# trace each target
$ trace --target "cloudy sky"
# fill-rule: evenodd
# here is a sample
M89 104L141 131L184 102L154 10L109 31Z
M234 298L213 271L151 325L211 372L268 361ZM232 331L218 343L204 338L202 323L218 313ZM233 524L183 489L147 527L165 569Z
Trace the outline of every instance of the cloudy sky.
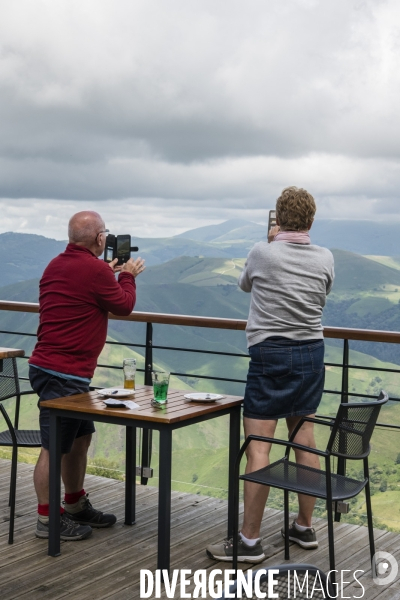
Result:
M400 3L396 0L55 0L0 0L0 231L36 233L65 240L68 216L79 210L98 209L114 233L131 233L138 236L169 236L191 228L234 218L264 222L281 189L289 184L305 187L316 197L319 218L399 220L400 160Z

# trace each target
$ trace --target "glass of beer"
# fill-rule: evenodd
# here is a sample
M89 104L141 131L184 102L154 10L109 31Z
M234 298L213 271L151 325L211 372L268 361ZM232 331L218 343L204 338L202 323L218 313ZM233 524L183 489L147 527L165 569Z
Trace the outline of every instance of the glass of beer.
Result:
M161 405L166 404L167 400L170 373L162 371L152 371L152 379L154 399L154 403Z
M136 363L136 359L132 358L124 358L123 361L124 383L124 389L135 390L135 385Z

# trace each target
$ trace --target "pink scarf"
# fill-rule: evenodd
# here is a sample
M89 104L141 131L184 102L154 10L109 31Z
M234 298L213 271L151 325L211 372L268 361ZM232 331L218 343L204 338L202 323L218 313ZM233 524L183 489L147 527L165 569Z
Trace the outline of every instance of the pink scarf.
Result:
M286 242L290 243L301 244L311 244L309 233L305 231L279 231L275 237L274 236L274 241Z

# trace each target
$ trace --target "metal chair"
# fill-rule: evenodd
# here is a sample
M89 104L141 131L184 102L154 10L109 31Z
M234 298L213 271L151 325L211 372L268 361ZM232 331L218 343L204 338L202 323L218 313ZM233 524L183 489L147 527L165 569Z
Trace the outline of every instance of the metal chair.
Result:
M18 428L19 422L20 400L22 395L34 393L31 390L25 391L20 390L16 358L5 358L0 361L0 411L6 422L8 429L4 431L0 432L0 446L12 447L12 454L9 501L10 511L9 534L8 544L12 544L14 536L15 501L16 497L17 465L19 447L41 447L41 438L39 430L21 430ZM12 422L2 401L15 397L14 425Z
M256 570L253 574L251 584L247 589L236 580L229 588L229 598L247 598L256 599L262 597L259 592L269 599L269 579L273 578L273 593L277 594L279 598L295 598L300 600L313 598L315 600L319 600L336 597L333 592L333 588L328 577L314 565L304 564L285 564ZM225 600L228 589L227 589L219 600Z
M239 479L273 487L284 490L285 560L289 560L289 491L326 499L328 528L330 570L335 571L335 561L332 508L333 502L352 498L365 489L371 561L372 565L375 552L369 479L368 456L370 452L370 441L381 407L388 401L388 395L382 391L376 401L340 404L335 420L329 419L303 417L293 432L288 441L252 435L248 437L240 449L235 466L235 517L233 541L233 568L237 569L239 490ZM257 471L239 476L240 462L244 452L253 440L286 446L286 450L283 458ZM297 444L294 440L302 424L307 421L330 427L332 431L325 451ZM360 480L337 474L331 472L331 457L336 457L351 460L363 460L364 478ZM291 448L297 448L324 458L325 462L325 470L316 469L288 460Z

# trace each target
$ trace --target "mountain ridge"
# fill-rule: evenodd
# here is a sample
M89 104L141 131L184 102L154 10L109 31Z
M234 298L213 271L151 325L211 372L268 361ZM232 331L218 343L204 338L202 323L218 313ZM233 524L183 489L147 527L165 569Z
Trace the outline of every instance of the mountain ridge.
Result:
M165 263L181 256L235 259L245 258L254 243L267 238L266 225L234 219L214 225L210 225L187 231L176 236L164 238L140 238L132 235L132 243L139 246L139 253L146 261L147 267ZM400 224L381 224L368 221L360 221L316 220L311 230L311 242L329 248L338 248L358 254L372 255L399 256ZM8 232L0 234L0 252L3 258L0 268L0 287L40 276L51 259L64 250L67 242L51 239L41 235Z

